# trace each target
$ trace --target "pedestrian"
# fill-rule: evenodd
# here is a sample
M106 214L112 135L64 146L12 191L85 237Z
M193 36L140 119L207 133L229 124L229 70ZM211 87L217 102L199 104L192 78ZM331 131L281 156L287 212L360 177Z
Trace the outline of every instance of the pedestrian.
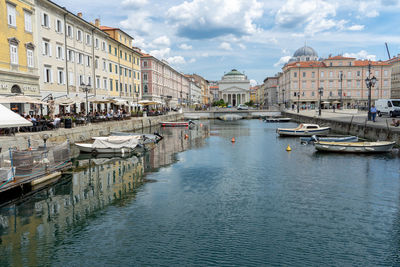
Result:
M335 105L333 105L333 112L335 112Z
M372 105L370 110L371 116L372 121L375 122L376 115L377 111L376 107L373 105Z

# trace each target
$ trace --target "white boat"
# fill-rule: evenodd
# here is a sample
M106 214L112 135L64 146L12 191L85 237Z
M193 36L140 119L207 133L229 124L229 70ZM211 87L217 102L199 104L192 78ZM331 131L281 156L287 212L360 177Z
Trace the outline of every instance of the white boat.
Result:
M126 132L111 132L110 135L113 136L137 136L141 137L141 142L142 144L153 143L157 143L164 138L163 137L163 136L156 132L153 134L134 133ZM92 139L96 138L98 137L95 137Z
M290 122L291 120L291 118L287 118L273 117L266 117L264 120L264 122Z
M334 152L357 153L382 153L391 151L396 142L387 141L367 142L332 142L320 141L315 143L314 143L316 150L321 151Z
M80 151L85 153L100 154L106 153L107 154L123 154L121 155L132 153L137 149L141 147L140 142L140 136L111 136L107 137L97 137L93 143L78 143L74 144L79 148Z
M336 142L358 142L358 137L356 136L327 136L321 137L323 136L316 136L314 135L310 137L300 137L300 142L303 143L309 143L321 141Z
M320 127L319 125L315 124L301 124L296 128L279 128L276 130L279 135L284 136L304 136L321 135L325 135L329 133L330 129L330 127Z

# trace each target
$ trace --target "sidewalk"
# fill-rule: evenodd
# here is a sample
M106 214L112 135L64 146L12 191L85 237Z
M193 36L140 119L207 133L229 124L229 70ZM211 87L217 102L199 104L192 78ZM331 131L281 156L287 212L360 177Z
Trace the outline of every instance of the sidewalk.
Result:
M336 111L324 109L321 112L321 116L318 116L318 110L301 110L298 114L296 110L285 110L284 112L295 115L299 115L314 118L318 118L332 120L344 122L349 122L371 126L376 127L381 127L388 128L395 131L400 131L400 127L391 126L392 120L393 118L385 116L380 117L376 116L376 122L366 120L368 115L366 111L359 111L354 109L334 110ZM400 118L395 118L396 120L400 119Z

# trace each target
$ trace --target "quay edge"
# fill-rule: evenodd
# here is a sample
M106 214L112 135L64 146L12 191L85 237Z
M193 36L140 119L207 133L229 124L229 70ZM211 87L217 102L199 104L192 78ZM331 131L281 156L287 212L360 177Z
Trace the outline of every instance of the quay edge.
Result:
M374 125L363 123L351 121L346 121L340 120L333 118L320 118L314 115L313 117L300 114L295 114L288 112L281 111L285 117L290 117L295 121L299 123L312 123L325 126L329 126L335 132L346 135L355 135L362 138L374 141L382 140L392 141L396 142L396 146L400 146L400 129L393 130L395 129L386 126L378 125Z
M43 143L43 137L46 133L49 137L49 142L61 142L67 139L69 140L71 144L84 141L89 140L94 136L104 136L109 135L111 131L135 131L154 126L158 126L161 121L175 121L183 119L183 114L179 113L175 113L171 114L151 117L146 117L132 118L128 120L112 121L97 123L93 123L68 129L64 128L61 128L54 130L38 132L18 133L13 136L0 136L0 146L3 152L8 150L9 148L28 149L28 141ZM32 143L33 147L36 143Z

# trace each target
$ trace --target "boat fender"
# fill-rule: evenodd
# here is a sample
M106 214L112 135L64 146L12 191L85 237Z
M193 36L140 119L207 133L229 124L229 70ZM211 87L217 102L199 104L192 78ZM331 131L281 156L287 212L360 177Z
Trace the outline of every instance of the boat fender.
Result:
M292 150L289 144L286 149L286 151L290 152Z
M233 143L235 143L235 141L236 141L234 137L231 139L232 144Z
M98 150L96 149L94 149L91 151L92 155L97 156L98 154Z

